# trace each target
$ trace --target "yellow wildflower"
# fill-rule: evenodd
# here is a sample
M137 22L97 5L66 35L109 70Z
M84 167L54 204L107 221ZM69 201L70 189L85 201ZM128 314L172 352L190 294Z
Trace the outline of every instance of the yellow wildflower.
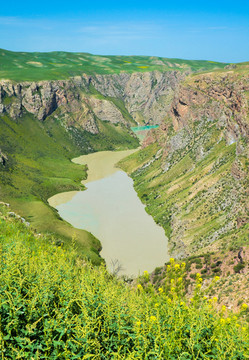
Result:
M170 298L167 298L167 301L169 304L173 302L172 301Z
M144 274L144 276L149 276L148 270L147 272L145 269Z
M173 264L174 262L174 258L170 258L170 263Z
M180 269L180 265L179 264L175 264L175 270L179 270Z
M217 302L218 298L217 300L217 297L213 297L212 301L215 302Z
M141 322L139 321L137 321L136 324L139 328L141 326Z
M237 320L237 316L233 316L233 320L237 321L235 320Z
M245 331L247 330L246 327L242 327L242 330Z
M199 278L201 276L200 273L196 273L196 278Z
M159 293L163 294L161 293L163 293L163 289L161 288L158 289Z
M155 307L158 308L159 306L158 302L157 304L156 302Z
M182 262L181 265L182 268L185 268L186 264L185 262Z
M170 271L171 267L170 265L167 265L167 270Z
M225 319L221 318L220 320L220 324L223 324L221 325L225 324L226 320L225 322Z
M203 300L207 300L207 297L205 296L204 295Z
M150 321L155 322L157 320L155 316L150 316Z
M215 276L214 280L217 281L221 278L219 276Z
M237 322L236 324L236 327L239 328L240 328L240 326Z
M175 291L175 287L171 287L171 292L174 292Z
M202 285L201 284L197 284L196 287L198 289L200 289Z
M174 279L171 279L171 284L175 283L174 282Z
M180 282L182 282L182 277L179 277L177 281Z
M141 284L138 284L137 287L138 290L141 291L143 290L143 288Z
M241 310L243 311L247 310L248 306L247 304L243 303L241 306Z

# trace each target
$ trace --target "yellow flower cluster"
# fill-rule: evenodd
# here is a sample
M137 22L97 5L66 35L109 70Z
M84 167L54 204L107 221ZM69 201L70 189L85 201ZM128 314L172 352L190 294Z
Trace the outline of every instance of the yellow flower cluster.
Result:
M243 311L247 310L248 306L247 304L243 303L241 306L241 310Z
M141 291L143 290L143 288L141 284L138 284L137 287L138 290Z
M150 316L150 320L151 322L155 322L157 320L155 316Z
M163 289L161 288L158 289L158 290L161 295L163 293Z
M198 283L202 283L203 279L201 277L200 273L197 273L196 276L196 280Z

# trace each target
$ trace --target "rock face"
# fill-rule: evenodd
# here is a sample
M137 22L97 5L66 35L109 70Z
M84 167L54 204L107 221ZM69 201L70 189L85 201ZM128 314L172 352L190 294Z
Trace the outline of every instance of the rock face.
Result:
M180 81L184 80L185 74L175 71L163 73L154 70L154 72L142 73L136 73L130 74L126 73L113 75L98 75L91 80L94 87L101 93L108 96L118 98L123 100L129 112L137 123L144 119L147 124L160 124L165 117L171 105L171 101Z
M45 119L56 111L64 117L65 125L74 125L79 126L92 133L98 133L98 128L96 118L114 123L122 123L126 126L133 119L137 122L144 122L150 124L159 124L165 116L170 106L173 95L180 81L184 78L184 73L173 71L162 73L156 71L149 73L137 73L129 74L125 73L110 75L78 76L66 81L53 81L27 82L16 84L9 81L0 81L0 114L8 113L13 119L17 119L26 111L34 115L41 121ZM124 109L130 113L130 120L125 118L121 108L111 98L119 99L123 105ZM95 90L96 94L91 92L92 86Z
M162 149L160 158L156 160L156 152L151 155L153 161L149 160L134 173L134 179L138 192L144 195L148 210L155 218L157 222L165 228L170 239L171 252L173 256L182 257L195 253L221 248L225 248L227 243L235 243L248 238L249 208L248 194L249 182L249 106L248 102L249 80L248 71L244 72L234 71L218 72L189 76L176 89L166 120L162 122L159 129L153 131L144 143L144 152L149 151L148 145L154 146L155 150ZM146 183L142 180L146 177Z
M211 122L219 118L219 125L225 127L226 131L226 140L230 143L237 140L239 136L248 136L249 132L249 124L245 120L247 116L248 106L247 99L243 94L249 90L248 74L242 77L237 74L225 73L218 75L213 74L196 76L185 85L187 86L182 85L176 93L172 104L171 111L174 127L176 131L187 125L189 122L196 121L205 118Z

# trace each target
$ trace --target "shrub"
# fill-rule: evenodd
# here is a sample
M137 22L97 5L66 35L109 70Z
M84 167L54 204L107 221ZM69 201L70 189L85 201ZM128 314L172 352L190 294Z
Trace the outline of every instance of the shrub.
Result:
M241 270L245 268L245 264L243 263L239 263L233 267L234 272L236 273L240 273Z

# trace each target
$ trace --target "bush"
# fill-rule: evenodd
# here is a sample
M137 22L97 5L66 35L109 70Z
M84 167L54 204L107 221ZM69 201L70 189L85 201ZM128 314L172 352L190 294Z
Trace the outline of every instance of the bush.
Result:
M236 273L240 273L241 270L245 268L245 264L243 263L239 263L233 267L234 272Z

